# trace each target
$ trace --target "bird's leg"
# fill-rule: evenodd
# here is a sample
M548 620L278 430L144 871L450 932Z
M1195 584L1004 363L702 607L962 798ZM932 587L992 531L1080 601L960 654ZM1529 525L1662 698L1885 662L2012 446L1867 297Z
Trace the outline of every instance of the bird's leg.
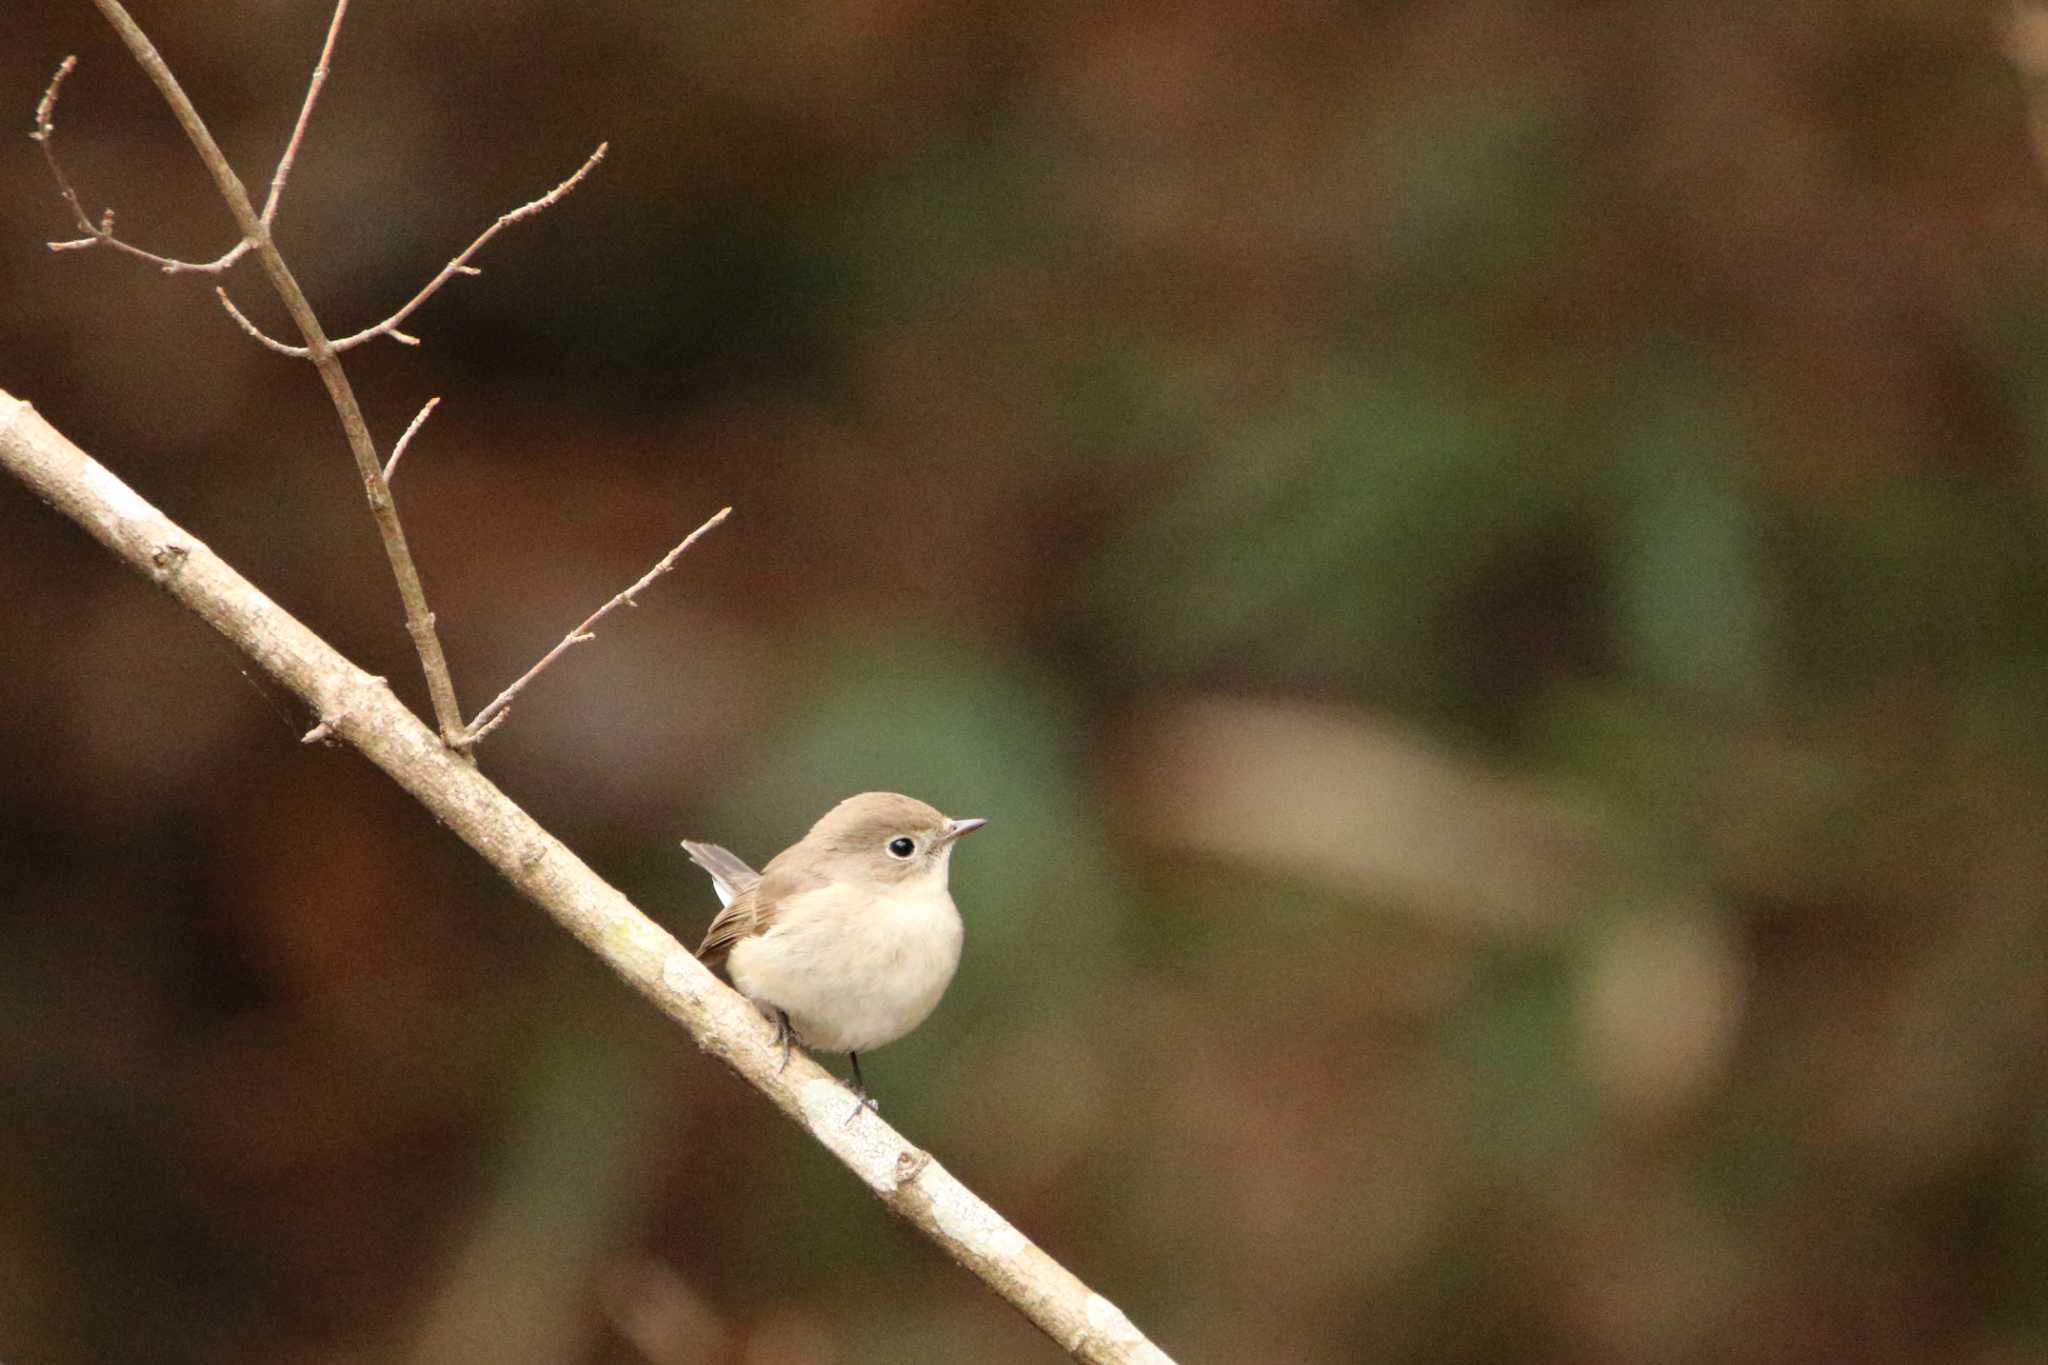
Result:
M786 1071L790 1059L793 1046L798 1040L797 1035L786 1012L778 1008L776 1012L778 1023L777 1041L782 1047L782 1057L778 1072Z
M849 1125L858 1117L864 1108L879 1115L879 1102L868 1093L859 1066L857 1052L848 1053L854 1077L854 1088L857 1102L855 1108L846 1121Z

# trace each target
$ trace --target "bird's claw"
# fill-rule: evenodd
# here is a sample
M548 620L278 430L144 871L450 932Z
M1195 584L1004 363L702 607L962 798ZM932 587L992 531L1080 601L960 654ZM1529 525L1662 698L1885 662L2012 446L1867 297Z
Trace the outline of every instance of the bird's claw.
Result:
M778 1075L786 1071L794 1046L798 1040L797 1035L785 1011L777 1010L778 1027L777 1040L781 1046L782 1056L778 1071Z

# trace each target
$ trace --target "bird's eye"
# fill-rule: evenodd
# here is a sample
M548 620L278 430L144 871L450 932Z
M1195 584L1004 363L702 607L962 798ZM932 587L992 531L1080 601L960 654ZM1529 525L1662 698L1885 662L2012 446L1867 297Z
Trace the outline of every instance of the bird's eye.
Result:
M887 851L893 856L899 859L906 859L910 857L916 848L912 838L900 836L891 840L887 845Z

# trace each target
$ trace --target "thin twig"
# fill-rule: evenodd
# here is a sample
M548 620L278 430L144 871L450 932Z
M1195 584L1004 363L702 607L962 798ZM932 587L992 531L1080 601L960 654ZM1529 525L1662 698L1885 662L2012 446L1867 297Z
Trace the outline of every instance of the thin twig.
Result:
M275 170L270 189L260 216L266 227L273 223L288 179L319 95L328 75L339 32L347 9L348 0L337 0L322 50L310 80L308 89L292 133Z
M389 336L409 344L417 344L417 340L397 330L400 325L457 274L473 276L481 272L467 262L502 229L545 210L574 190L606 155L609 143L600 143L590 157L569 177L543 196L502 215L461 253L453 259L409 301L383 321L352 335L334 340L331 344L336 353L344 352L379 336Z
M486 723L472 730L468 742L474 746L509 719L512 710L508 704Z
M482 272L466 262L503 228L546 209L571 192L603 158L609 146L602 143L574 174L545 195L501 216L400 309L382 321L359 332L330 342L332 352L339 354L381 336L412 347L421 344L417 337L401 330L399 325L456 275L475 276ZM221 303L243 331L270 350L292 358L310 359L311 346L293 346L266 335L238 310L223 290L219 294ZM88 245L90 241L65 244L60 249Z
M213 261L193 262L159 255L120 239L113 230L113 210L106 210L97 224L91 219L54 153L54 111L62 81L77 67L76 56L65 58L37 106L35 131L30 136L40 144L49 170L85 237L47 243L52 252L107 247L133 256L169 273L223 274L256 246L247 236ZM260 220L268 227L274 220L317 99L327 77L348 0L338 0L326 37L295 126L276 168ZM245 330L274 349L290 355L294 350L263 336L239 316Z
M54 253L106 246L154 265L166 273L224 273L252 248L246 238L212 262L189 262L156 254L122 240L114 232L114 211L109 207L96 224L89 216L56 155L54 145L54 113L63 80L77 67L77 58L73 54L62 61L36 107L36 126L30 137L38 143L50 173L85 237L46 243Z
M295 347L279 341L266 334L238 309L223 287L217 286L215 291L218 299L228 314L246 334L266 348L285 356L302 359L308 358L310 353L306 347Z
M441 400L438 395L429 399L412 420L395 443L390 457L383 470L385 481L389 484L401 459L405 453L411 441Z
M640 579L605 603L571 631L524 674L505 689L478 713L467 728L465 747L475 744L499 722L513 698L573 646L594 638L593 628L607 615L621 605L635 606L635 596L673 568L676 562L702 537L725 521L733 509L728 506L716 513L670 551Z
M77 67L77 58L74 53L62 60L36 107L36 131L31 134L32 138L39 141L45 140L53 130L53 118L55 105L59 96L61 84Z

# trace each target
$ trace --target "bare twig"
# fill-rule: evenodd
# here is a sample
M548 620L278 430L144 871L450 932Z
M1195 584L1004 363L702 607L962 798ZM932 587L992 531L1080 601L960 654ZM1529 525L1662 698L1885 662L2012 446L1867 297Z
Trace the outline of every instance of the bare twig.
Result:
M166 101L212 177L235 222L263 268L306 344L305 355L315 366L337 412L401 597L408 631L422 665L438 729L445 744L453 747L464 733L460 707L418 570L383 476L382 465L352 387L316 314L271 236L270 225L255 208L246 189L165 61L119 0L93 0ZM321 76L316 67L315 82L302 109L301 120L307 119ZM341 5L330 25L326 50L332 50Z
M571 631L527 671L484 707L469 724L466 740L472 746L502 721L513 698L573 646L594 639L594 626L620 605L636 606L636 595L673 568L678 559L702 537L725 521L733 509L728 506L715 514L666 554L658 563L637 581L605 603Z
M508 720L512 709L507 705L486 723L471 730L468 741L472 747Z
M304 359L308 353L304 347L294 347L270 337L239 310L223 287L217 286L215 290L217 298L233 321L250 337L268 349L285 356Z
M418 344L417 339L398 330L400 324L458 274L472 276L482 273L468 261L502 229L545 210L571 193L601 161L608 151L608 143L601 143L574 173L546 194L502 215L476 238L464 251L454 258L410 300L382 322L331 343L338 354L381 336L389 336L406 344Z
M18 400L0 390L0 464L120 558L212 626L297 696L340 738L373 762L695 1040L763 1094L859 1177L882 1202L982 1280L1074 1357L1091 1365L1173 1365L1112 1302L1095 1293L935 1161L870 1111L847 1123L848 1090L801 1052L784 1061L773 1030L751 1004L708 972L685 947L651 921L473 767L441 744L380 680L363 673L218 557L204 542L178 526Z
M247 235L221 256L210 262L192 262L162 256L124 241L115 234L113 212L108 208L97 223L90 219L54 152L54 111L62 81L76 66L76 56L66 57L37 106L37 125L31 136L41 145L47 166L86 237L47 244L54 252L105 246L153 264L167 273L224 273L256 246ZM273 223L315 105L327 77L348 0L338 0L324 44L291 136L277 165L260 219L266 225ZM237 315L245 330L275 349L282 345L263 336Z
M243 237L214 260L180 260L148 252L115 234L115 211L107 208L95 224L57 158L57 92L64 79L78 69L78 57L65 57L35 106L35 130L31 135L43 149L43 160L84 236L64 241L51 241L50 252L76 252L101 245L149 263L166 274L224 274L257 246L253 238ZM300 146L334 56L334 42L342 31L342 16L348 12L348 0L336 0L333 19L328 21L328 40L321 50L290 138L270 180L270 190L260 216L265 225L274 222ZM273 342L229 306L229 311L249 334L273 350L283 349L283 342Z
M53 118L55 105L60 93L61 84L76 67L77 59L74 53L63 59L48 85L36 108L36 130L31 134L32 140L46 141L54 128Z
M417 346L420 339L401 330L399 325L457 275L474 276L482 272L466 262L503 228L545 210L571 192L605 156L609 145L602 142L576 172L543 196L502 215L404 305L382 321L349 336L330 341L332 352L339 354L379 337L387 337L404 345ZM271 350L290 357L304 359L312 357L311 346L293 346L266 335L240 312L222 289L218 294L225 309L247 334ZM89 243L62 244L65 248Z
M270 189L260 216L263 223L269 225L273 223L315 105L329 72L332 57L349 0L337 0L322 50L309 82L309 86L291 136L274 172Z
M160 54L118 0L94 0L137 61L156 84L210 172L242 234L241 243L213 263L180 262L135 248L115 237L111 209L94 225L53 153L54 109L63 80L76 67L75 58L61 64L38 104L35 134L54 178L86 237L51 246L62 251L106 244L169 270L223 272L248 251L255 252L306 344L297 347L267 335L236 307L224 288L216 291L224 310L249 337L276 353L310 360L319 371L342 424L401 595L408 629L420 658L443 742L458 748L475 743L477 730L463 726L453 683L417 569L389 493L387 469L395 467L398 450L388 464L379 460L352 388L337 358L340 352L382 335L413 346L419 342L400 325L454 276L480 273L468 261L504 227L543 211L573 191L605 155L608 145L602 143L575 173L544 196L502 215L393 316L338 343L329 338L271 237L271 227L331 63L348 0L337 0L318 62L260 214Z
M412 347L420 344L418 338L399 329L406 319L456 276L477 276L481 271L467 262L502 229L549 208L573 191L606 155L609 143L601 143L574 173L543 196L504 213L397 311L374 325L329 343L333 353L340 354L382 336ZM238 311L222 290L220 301L243 330L270 349L293 358L311 358L311 346L293 346L276 340L263 333Z
M429 399L412 420L395 443L391 454L383 470L385 481L389 484L399 463L413 438L440 402L440 397L436 396Z
M54 114L62 83L78 64L75 55L64 58L36 107L36 126L30 137L38 143L50 173L85 237L47 243L51 251L71 251L105 246L150 263L167 273L223 273L243 257L253 245L245 239L212 262L189 262L156 254L124 241L115 234L113 209L106 209L96 224L88 214L56 155L54 145Z

